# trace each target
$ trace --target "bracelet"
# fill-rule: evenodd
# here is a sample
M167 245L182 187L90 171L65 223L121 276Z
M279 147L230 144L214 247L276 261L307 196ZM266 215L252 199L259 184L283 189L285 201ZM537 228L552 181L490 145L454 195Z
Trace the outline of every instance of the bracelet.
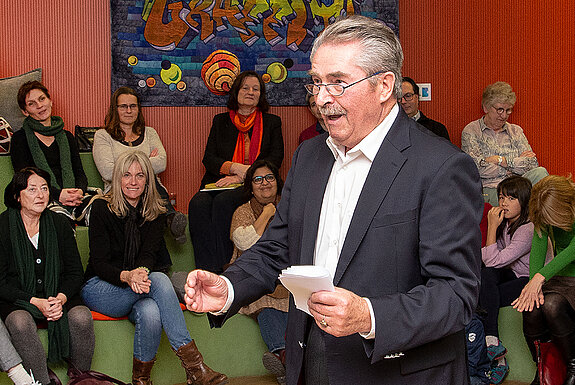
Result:
M139 268L138 266L138 269L142 269L146 271L147 274L150 274L150 269L144 266L140 266Z

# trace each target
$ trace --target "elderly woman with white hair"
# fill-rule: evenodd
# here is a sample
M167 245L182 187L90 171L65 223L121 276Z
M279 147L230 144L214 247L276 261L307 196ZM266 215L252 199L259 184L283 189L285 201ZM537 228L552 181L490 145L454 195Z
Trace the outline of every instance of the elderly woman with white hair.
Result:
M520 175L528 179L534 184L549 174L545 168L539 166L536 155L533 151L521 127L507 121L513 110L516 100L516 95L509 84L500 81L487 86L483 92L482 105L485 115L479 119L467 124L462 133L462 150L471 156L477 165L482 180L484 200L494 206L498 206L497 184L510 175Z
M165 226L166 207L156 188L154 172L149 156L140 150L122 153L115 162L109 194L93 203L89 233L90 257L86 273L87 281L82 289L82 297L88 308L113 317L128 316L135 326L132 385L151 385L150 375L163 330L166 334L172 348L181 361L186 372L188 384L201 385L217 385L227 383L227 377L210 369L204 361L189 333L176 294L169 278L159 269L158 262Z

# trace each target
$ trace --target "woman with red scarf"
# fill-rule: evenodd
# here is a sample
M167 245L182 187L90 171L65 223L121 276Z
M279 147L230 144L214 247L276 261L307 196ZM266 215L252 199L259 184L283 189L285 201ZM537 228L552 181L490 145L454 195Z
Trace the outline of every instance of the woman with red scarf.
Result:
M227 105L229 112L216 115L213 120L203 159L206 172L202 180L200 190L211 187L213 191L200 191L190 200L188 213L190 233L193 246L196 267L218 273L222 272L233 251L233 245L229 238L229 230L233 213L244 201L242 189L232 187L243 183L247 169L256 160L267 160L279 169L283 160L284 152L281 120L278 116L267 113L269 106L265 94L265 85L261 77L254 71L245 71L237 76L230 90Z

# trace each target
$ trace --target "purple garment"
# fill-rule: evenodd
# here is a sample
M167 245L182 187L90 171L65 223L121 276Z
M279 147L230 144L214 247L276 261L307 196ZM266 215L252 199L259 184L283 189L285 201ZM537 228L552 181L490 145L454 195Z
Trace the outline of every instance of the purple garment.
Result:
M530 221L517 229L511 238L508 233L509 224L506 224L502 236L498 237L496 243L482 248L482 260L487 267L503 268L508 267L512 270L516 277L529 277L529 258L534 230L534 226Z

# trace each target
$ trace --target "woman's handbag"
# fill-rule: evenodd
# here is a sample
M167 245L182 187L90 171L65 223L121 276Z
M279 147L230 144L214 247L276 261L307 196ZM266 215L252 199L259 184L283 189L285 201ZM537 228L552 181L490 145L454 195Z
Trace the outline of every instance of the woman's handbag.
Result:
M566 376L566 366L561 353L553 342L545 342L535 341L535 347L536 345L538 359L537 368L541 385L552 385L563 384Z
M108 375L95 371L88 371L82 372L75 368L70 366L68 370L68 375L70 378L70 382L68 382L68 385L98 385L96 384L105 385L127 385L127 384Z

